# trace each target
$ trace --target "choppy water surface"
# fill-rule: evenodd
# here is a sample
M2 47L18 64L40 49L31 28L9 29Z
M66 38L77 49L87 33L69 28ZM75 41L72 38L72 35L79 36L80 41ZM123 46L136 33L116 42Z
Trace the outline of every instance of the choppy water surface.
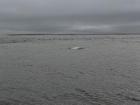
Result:
M16 36L18 35L12 36L4 36L0 37L0 102L1 105L140 105L139 81L140 53L140 39L139 35L135 35L105 36L106 35L100 36L72 36L58 35L52 36L47 35L39 36L30 35ZM70 49L77 46L83 49L76 50Z

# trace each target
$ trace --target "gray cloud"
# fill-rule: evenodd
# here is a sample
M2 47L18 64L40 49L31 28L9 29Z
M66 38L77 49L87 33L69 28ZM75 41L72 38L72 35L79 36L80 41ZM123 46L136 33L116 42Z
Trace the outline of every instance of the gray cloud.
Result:
M15 32L21 32L19 31L26 32L79 32L92 32L90 33L97 32L139 32L140 24L140 0L0 0L0 30L1 32L6 30L8 32L7 30Z
M0 3L0 13L9 14L24 15L24 14L28 15L33 14L43 14L41 15L55 14L59 15L60 14L73 14L80 13L84 14L88 13L92 14L105 13L109 13L128 12L139 11L140 7L140 1L138 0L1 0Z

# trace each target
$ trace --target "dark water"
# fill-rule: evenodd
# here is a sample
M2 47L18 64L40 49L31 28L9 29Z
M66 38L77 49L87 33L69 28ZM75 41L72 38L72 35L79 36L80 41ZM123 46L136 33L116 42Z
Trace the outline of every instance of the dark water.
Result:
M139 80L140 70L139 72L140 64L139 66L140 58L140 39L139 35L135 36L128 35L122 36L84 36L53 36L28 36L19 38L18 36L6 38L6 39L1 38L0 41L0 79L0 105L140 105ZM79 46L85 48L80 50L70 50L75 46ZM40 40L39 44L35 38ZM32 43L25 43L30 41ZM89 37L89 40L85 39Z

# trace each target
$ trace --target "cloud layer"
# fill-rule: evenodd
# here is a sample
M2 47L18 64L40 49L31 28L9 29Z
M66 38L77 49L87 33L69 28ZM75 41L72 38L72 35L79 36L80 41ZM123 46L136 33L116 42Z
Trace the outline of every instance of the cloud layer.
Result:
M104 32L140 32L139 27L140 29L140 0L0 0L0 31L3 32L47 32L51 33L62 32L66 32L70 33L77 32L83 32L90 33L99 32L97 33Z

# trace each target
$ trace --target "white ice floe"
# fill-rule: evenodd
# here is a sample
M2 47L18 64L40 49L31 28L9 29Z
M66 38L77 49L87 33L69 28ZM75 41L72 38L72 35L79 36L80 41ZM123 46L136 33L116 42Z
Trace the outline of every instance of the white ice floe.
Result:
M81 47L76 46L69 49L74 50L80 50L85 48Z

